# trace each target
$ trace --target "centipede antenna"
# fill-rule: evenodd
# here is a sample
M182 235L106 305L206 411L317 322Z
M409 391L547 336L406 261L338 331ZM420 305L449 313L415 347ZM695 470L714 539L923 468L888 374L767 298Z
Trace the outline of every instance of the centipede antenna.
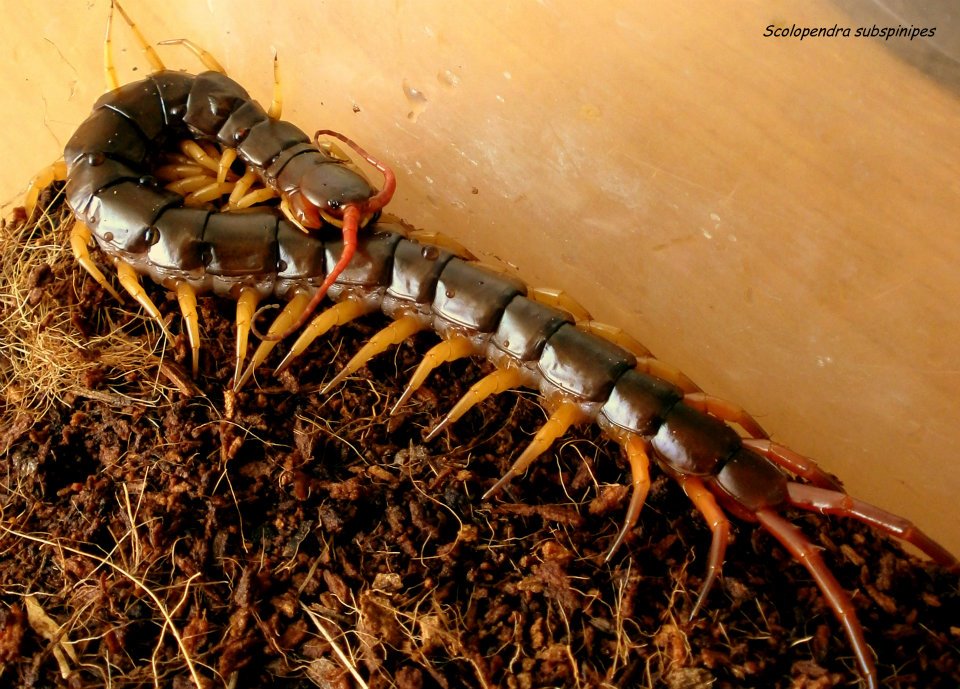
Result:
M240 380L242 365L246 357L250 330L257 305L260 299L259 291L252 287L246 286L241 288L237 304L236 317L236 352L235 371L233 379L235 382Z
M177 281L175 288L182 315L185 322L192 353L192 376L197 377L199 369L200 336L199 325L199 318L197 308L197 295L193 287L187 281Z
M181 39L170 39L158 42L158 45L180 45L186 48L197 57L208 70L226 74L226 70L222 66L214 57L211 53L191 41L187 39L179 38Z
M913 545L933 560L944 567L953 571L960 571L960 564L952 554L918 528L911 521L844 493L795 482L788 482L787 486L789 502L796 507L825 514L832 514L855 519Z
M135 300L141 305L151 318L157 322L168 341L173 345L173 338L162 318L158 308L140 284L139 277L131 265L118 258L115 261L120 283Z
M680 476L678 480L682 488L688 497L705 519L712 533L712 538L705 578L690 615L691 620L696 617L721 570L729 540L730 525L728 520L713 495L706 487L701 479L693 476Z
M31 217L35 209L39 199L39 195L41 191L55 181L62 181L66 179L67 173L66 165L64 161L60 159L42 170L31 180L24 197L24 206L27 218Z
M472 386L446 415L443 420L432 429L425 437L426 442L432 440L443 428L456 421L471 408L491 395L500 393L518 386L522 383L523 377L519 370L511 367L499 369L486 376Z
M290 350L275 370L275 375L283 371L317 338L323 335L333 327L343 325L372 311L372 307L360 301L351 299L345 299L315 316L293 344Z
M768 439L769 435L755 419L741 407L727 400L700 392L689 393L684 396L684 402L698 411L709 414L724 421L738 424L753 438Z
M817 550L793 524L767 508L762 508L756 511L756 516L761 525L783 545L808 571L815 581L845 631L868 689L878 689L878 679L873 659L851 600L826 565Z
M638 519L650 488L649 461L642 437L629 435L622 445L626 453L631 470L631 499L621 529L606 555L604 561L609 561L614 555L622 544L626 536L636 523Z
M137 42L140 46L145 56L152 68L153 72L165 71L166 67L155 50L149 43L136 25L132 20L117 0L112 0L111 5L111 12L108 18L108 45L110 41L110 37L112 21L112 10L114 6L120 13L125 22L128 24ZM112 76L116 82L116 74L114 69Z
M327 394L349 376L361 368L373 357L387 350L390 346L397 345L404 341L416 333L426 329L427 325L422 318L412 315L408 315L397 319L374 335L351 359L337 375L322 388L321 394Z
M234 391L239 391L251 376L257 367L261 365L278 342L278 339L267 339L273 336L286 331L290 324L300 317L310 300L310 295L305 291L299 289L270 326L267 333L256 350L250 363L241 376L234 384Z
M582 418L583 414L581 408L576 402L568 400L561 403L535 435L525 450L509 469L481 498L485 500L500 491L502 487L516 476L521 474L528 468L530 464L547 450L555 440L565 434L569 427Z
M430 373L440 364L469 356L474 350L474 345L469 338L459 335L453 335L452 337L437 344L427 352L398 400L390 411L390 415L394 415L398 410L423 383Z
M273 71L274 81L272 99L270 106L267 112L268 117L277 120L281 118L283 102L282 93L282 88L279 63L277 51L274 48L273 55Z
M75 221L70 234L70 241L73 255L79 264L106 290L119 301L123 301L122 297L113 287L91 258L88 247L92 236L90 229L83 223Z

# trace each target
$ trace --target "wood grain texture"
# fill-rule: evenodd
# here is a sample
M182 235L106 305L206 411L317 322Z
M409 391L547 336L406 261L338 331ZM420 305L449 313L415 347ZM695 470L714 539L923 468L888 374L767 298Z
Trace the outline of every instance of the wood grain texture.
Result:
M960 394L960 237L960 100L955 92L872 39L764 39L767 24L857 25L827 2L652 3L587 8L575 2L458 4L455 13L444 3L260 3L170 0L162 5L130 0L125 5L152 40L187 36L209 48L250 91L269 102L271 48L278 49L284 76L286 117L309 131L322 127L344 131L397 168L400 189L391 209L414 224L451 233L482 257L505 262L530 283L560 287L575 295L597 317L625 328L708 390L743 404L781 441L816 458L860 497L914 519L956 553L960 550L958 398ZM43 5L7 3L0 35L5 85L0 114L6 127L0 199L13 199L35 170L53 159L103 88L101 47L107 3L56 2ZM116 34L123 81L146 71L122 26ZM170 65L196 71L196 61L179 49L162 51Z

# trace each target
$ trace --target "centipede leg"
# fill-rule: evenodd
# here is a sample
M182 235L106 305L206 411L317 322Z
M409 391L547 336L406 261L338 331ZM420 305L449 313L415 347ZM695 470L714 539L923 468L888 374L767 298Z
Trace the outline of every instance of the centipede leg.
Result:
M391 346L399 344L418 332L424 330L427 326L423 319L413 316L405 316L394 321L374 335L351 359L322 389L320 394L326 394L350 375L360 369L373 357L385 351Z
M225 148L222 152L218 164L218 168L216 182L222 185L226 180L231 167L236 160L238 155L237 149L233 148Z
M286 331L291 323L295 322L302 314L310 301L310 296L308 292L300 290L296 293L269 327L267 334L263 339L254 354L249 365L234 386L235 391L240 389L252 375L256 368L262 364L272 350L278 343L278 339L268 339Z
M701 388L682 372L677 368L651 356L645 357L638 357L636 368L639 371L671 382L687 394L701 392Z
M744 439L744 445L757 451L771 461L790 472L799 476L819 487L836 491L845 492L839 480L825 471L812 459L796 452L784 446L765 439Z
M611 342L630 352L641 359L653 356L648 348L620 328L607 324L593 320L581 321L578 320L577 327L584 332L588 332Z
M592 318L591 314L580 303L575 300L568 294L562 290L544 287L531 287L528 291L528 298L529 298L539 303L555 307L567 311L578 322L590 322Z
M43 169L31 180L24 197L24 206L27 218L31 217L37 205L40 192L55 181L62 181L66 179L67 171L65 162L61 159Z
M170 39L158 42L158 45L180 45L184 47L196 56L208 70L215 71L226 75L226 71L222 66L209 52L191 41L187 39L179 38L181 39Z
M197 142L190 140L182 140L179 147L183 154L203 167L215 173L219 173L219 162L209 155Z
M430 441L446 426L456 421L471 408L491 395L500 393L519 386L523 380L521 372L514 368L502 368L486 376L472 386L437 425L425 436L425 441Z
M372 311L372 307L357 300L347 299L334 305L316 316L301 333L287 354L275 370L275 375L285 370L314 340L327 332L333 327L343 325Z
M528 468L530 464L547 450L555 440L565 434L569 427L581 419L583 415L581 408L575 401L563 401L557 408L535 435L524 451L505 474L488 490L483 494L482 499L488 499L501 490L503 486L516 476L521 474Z
M133 33L151 67L154 72L160 72L166 69L164 64L155 50L145 38L137 26L123 8L119 2L112 0L111 5L111 10L108 16L106 35L104 47L105 74L108 92L120 87L112 54L112 35L113 9L116 8Z
M79 264L107 291L120 302L124 301L119 293L114 289L105 276L94 263L89 252L89 244L92 236L89 228L83 223L76 221L71 229L70 240L73 255Z
M755 419L741 407L727 400L703 393L699 392L686 394L684 398L685 403L697 410L711 415L722 420L739 424L752 438L768 439L769 435Z
M251 287L242 287L240 292L237 304L236 319L236 348L234 382L240 381L242 365L246 358L250 330L257 305L260 299L259 291Z
M605 557L605 561L609 561L617 551L623 542L627 534L634 526L638 520L650 488L649 460L643 440L640 436L630 435L622 444L628 459L631 469L631 499L621 529Z
M193 287L187 281L177 281L175 288L182 315L185 322L192 353L192 373L195 378L198 374L199 368L200 339L199 322L197 307L197 295Z
M757 511L756 516L761 525L783 545L808 571L817 583L838 620L843 627L856 657L862 675L866 681L868 689L878 689L878 679L872 655L863 635L863 631L850 598L830 571L816 549L796 527L787 520L768 509L764 508Z
M956 558L942 546L928 536L910 521L844 493L790 481L787 485L789 502L796 507L825 514L831 514L856 519L877 529L885 532L916 547L937 563L954 571L960 570L960 564Z
M690 615L690 619L694 619L702 606L719 573L725 558L725 554L729 539L730 523L720 507L712 493L708 490L701 479L691 476L679 476L678 480L685 493L704 517L712 533L712 538L705 579Z
M268 117L277 120L281 118L283 101L282 96L282 89L278 56L276 51L273 52L273 63L274 81L272 99L270 106L267 112Z
M474 350L474 345L470 339L463 336L456 335L432 347L425 355L402 394L389 413L393 416L398 410L423 383L429 374L440 364L469 356Z
M129 264L118 258L115 262L120 283L135 300L141 305L151 318L157 322L168 341L172 344L174 339L165 324L157 306L141 286L138 275Z

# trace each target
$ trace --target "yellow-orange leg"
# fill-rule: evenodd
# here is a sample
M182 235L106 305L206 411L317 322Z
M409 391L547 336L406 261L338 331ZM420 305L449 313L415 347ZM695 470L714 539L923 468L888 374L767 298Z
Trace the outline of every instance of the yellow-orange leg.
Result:
M228 182L221 184L214 181L207 185L193 192L184 198L184 206L199 207L231 192L235 183Z
M228 207L228 210L235 210L244 209L256 204L261 203L276 197L277 195L276 191L269 187L262 187L262 188L251 191L242 196L232 207Z
M106 35L104 43L104 62L107 91L113 90L119 87L119 83L112 55L112 35L113 13L114 6L119 11L122 17L129 27L154 72L165 71L165 66L154 49L145 38L136 25L118 2L113 1L111 5L111 10L108 16Z
M75 221L70 234L70 240L72 252L78 263L106 290L121 303L122 298L95 264L90 255L88 247L92 237L90 229L83 223Z
M267 337L278 336L287 330L292 323L296 322L310 301L310 293L301 290L296 293L269 327ZM264 339L260 344L247 368L234 386L234 390L239 390L252 375L254 371L266 358L279 341Z
M133 268L129 264L118 258L115 262L120 283L135 300L141 305L151 318L157 322L168 341L172 344L173 338L162 318L158 308L140 284L139 277Z
M622 442L631 470L631 499L621 529L606 556L604 561L609 561L622 544L628 532L637 522L651 485L649 471L649 458L647 454L644 441L640 436L630 435Z
M580 304L565 292L559 289L543 287L532 287L528 289L528 297L536 302L565 310L578 322L589 322L592 318L591 314Z
M219 162L213 157L202 147L197 142L190 140L184 140L180 142L180 149L183 154L198 164L214 173L219 173Z
M207 171L199 174L183 177L171 182L165 186L165 189L184 196L209 186L211 183L216 184Z
M422 384L430 373L440 364L469 356L474 352L474 346L471 340L463 336L456 335L436 345L427 352L398 400L389 413L393 416L397 411Z
M347 299L336 304L314 317L296 340L288 353L275 370L275 374L279 374L284 370L318 337L324 334L333 327L343 325L359 317L371 312L373 308L357 300Z
M200 339L199 322L197 307L197 295L193 287L187 281L177 281L176 286L176 292L182 315L185 323L192 354L192 373L195 378L198 374L199 366Z
M535 435L533 439L520 456L497 483L483 494L482 499L488 499L500 490L509 481L526 470L530 464L547 450L555 440L565 434L569 427L583 418L583 413L580 406L575 402L567 400L561 403Z
M267 112L267 116L275 120L281 118L283 104L279 62L277 53L274 50L273 59L273 66L274 84L271 104Z
M46 187L55 181L62 181L66 179L67 170L64 160L58 160L42 170L31 180L24 197L24 206L27 218L31 217L36 207L39 197L40 192Z
M228 210L236 208L239 201L243 198L258 179L256 172L249 168L237 182L227 202L226 207Z
M665 380L675 385L685 393L690 393L701 392L701 388L677 368L671 365L665 363L654 357L651 356L647 357L639 357L635 368L639 371Z
M641 359L651 357L651 353L643 344L621 329L611 325L592 320L577 322L577 328L584 331L605 339L621 347Z
M496 371L486 376L472 386L445 416L443 420L428 433L424 440L430 441L446 426L456 421L471 408L491 395L500 393L519 386L523 380L521 372L515 368L504 368Z
M231 167L237 158L238 154L236 148L227 148L222 151L219 161L217 177L217 182L222 185L226 180Z
M238 298L236 314L236 337L235 372L233 378L235 382L240 380L242 365L246 357L250 330L257 305L260 299L259 291L250 287L242 287Z
M690 620L694 618L703 604L719 573L723 563L729 539L729 522L713 495L706 487L701 479L691 476L679 476L678 480L685 493L704 517L712 533L712 539L705 579L690 615Z
M684 402L691 407L725 421L739 424L752 438L768 439L769 435L755 419L741 407L729 401L700 392L685 395Z
M163 165L154 171L154 176L166 182L176 182L188 178L200 176L210 180L209 171L205 168L195 163L179 163Z
M408 315L398 319L374 335L351 359L337 375L327 383L321 391L321 394L326 394L349 376L361 368L373 357L387 350L390 346L398 345L416 333L424 330L427 326L423 319L416 316Z
M215 71L225 75L225 70L215 58L209 52L187 39L168 39L158 43L158 45L182 45L196 56L208 70Z

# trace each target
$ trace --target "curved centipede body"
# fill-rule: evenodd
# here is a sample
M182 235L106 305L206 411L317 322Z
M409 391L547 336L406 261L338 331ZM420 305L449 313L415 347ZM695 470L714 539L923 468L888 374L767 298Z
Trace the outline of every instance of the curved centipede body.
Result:
M808 540L781 513L786 506L851 517L907 541L944 566L958 570L957 559L906 520L845 494L837 481L809 459L769 440L761 427L738 407L707 395L623 334L586 320L570 303L477 264L455 248L409 237L400 225L376 219L392 192L392 174L379 193L340 157L320 148L303 131L260 106L240 85L216 69L195 75L163 70L104 94L64 148L66 197L78 221L72 242L79 260L108 290L112 288L87 255L85 245L91 238L117 267L122 285L154 315L136 276L145 275L178 293L193 348L194 373L198 366L196 293L209 291L238 301L238 334L235 388L246 384L280 338L307 324L278 367L285 369L328 329L378 309L393 320L322 391L327 393L376 354L420 331L433 331L442 340L428 354L393 411L401 407L434 367L457 358L480 355L493 363L497 370L477 383L426 437L428 441L485 397L520 385L539 391L550 417L507 473L486 492L488 498L521 473L573 424L595 423L622 446L632 472L632 493L624 523L609 552L621 545L639 517L649 484L649 462L653 460L678 482L707 521L713 534L705 581L691 613L696 615L720 571L730 529L726 514L758 523L810 571L843 627L867 687L879 686L874 662L849 598ZM288 302L245 370L247 336L257 303L271 296ZM165 151L182 139L198 140L207 147L175 162L190 170L161 181ZM254 177L264 185L256 201L279 195L282 206L241 204L232 190ZM182 181L199 166L209 170L196 175L211 194L198 194ZM311 232L324 227L327 220L344 227L343 236ZM335 304L310 320L312 310L326 296ZM206 202L231 194L225 211Z

